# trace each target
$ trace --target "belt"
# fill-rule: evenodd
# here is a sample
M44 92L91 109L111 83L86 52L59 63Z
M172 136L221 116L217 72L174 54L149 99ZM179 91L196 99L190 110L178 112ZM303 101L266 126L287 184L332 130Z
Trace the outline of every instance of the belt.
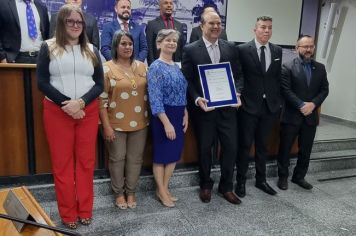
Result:
M17 55L24 56L33 57L37 57L39 52L37 51L27 51L25 52L19 52L19 54Z

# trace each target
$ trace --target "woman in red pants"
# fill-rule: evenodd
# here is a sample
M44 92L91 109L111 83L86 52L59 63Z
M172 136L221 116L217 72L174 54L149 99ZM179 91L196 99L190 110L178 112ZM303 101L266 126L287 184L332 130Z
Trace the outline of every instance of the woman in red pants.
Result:
M38 86L45 96L43 103L44 110L43 115L45 129L50 149L55 187L59 213L64 225L71 229L76 229L78 220L82 225L89 225L92 219L93 197L93 175L95 160L96 139L98 128L98 117L99 111L97 98L103 90L103 71L98 50L89 43L85 31L85 23L81 9L73 5L64 5L60 10L58 14L55 38L49 39L42 44L38 58L37 70Z

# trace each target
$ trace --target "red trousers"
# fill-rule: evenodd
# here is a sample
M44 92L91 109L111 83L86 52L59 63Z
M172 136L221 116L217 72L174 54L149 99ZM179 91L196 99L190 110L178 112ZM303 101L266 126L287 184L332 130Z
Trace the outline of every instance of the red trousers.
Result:
M84 118L77 120L68 115L56 104L46 99L43 100L44 109L43 117L44 121L44 125L50 149L55 188L56 195L59 213L63 222L71 222L76 221L78 217L83 218L88 218L92 217L93 201L93 176L96 153L96 140L98 128L99 110L98 101L96 100L87 105L84 110L86 114Z

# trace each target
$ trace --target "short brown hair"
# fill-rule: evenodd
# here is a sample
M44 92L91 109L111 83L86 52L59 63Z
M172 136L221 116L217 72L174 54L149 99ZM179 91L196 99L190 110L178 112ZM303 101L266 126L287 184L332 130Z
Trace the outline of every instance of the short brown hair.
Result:
M257 22L260 21L272 21L272 17L270 16L260 16L258 17L257 18Z
M117 3L121 0L115 0L115 5L116 7ZM131 0L127 0L130 2L131 4Z

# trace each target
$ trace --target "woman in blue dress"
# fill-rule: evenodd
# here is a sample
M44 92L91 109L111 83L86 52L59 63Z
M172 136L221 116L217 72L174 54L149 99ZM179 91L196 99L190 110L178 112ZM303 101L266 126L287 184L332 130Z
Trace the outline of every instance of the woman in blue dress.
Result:
M186 100L187 82L179 67L173 60L173 55L177 48L177 44L179 37L179 32L172 29L162 29L158 34L156 40L157 47L160 51L160 57L152 63L148 71L148 88L149 100L152 112L151 126L152 130L153 150L153 172L157 187L156 195L165 207L174 207L177 200L170 192L168 187L170 178L172 176L176 163L180 159L184 143L184 135L188 126L188 113L186 107Z

